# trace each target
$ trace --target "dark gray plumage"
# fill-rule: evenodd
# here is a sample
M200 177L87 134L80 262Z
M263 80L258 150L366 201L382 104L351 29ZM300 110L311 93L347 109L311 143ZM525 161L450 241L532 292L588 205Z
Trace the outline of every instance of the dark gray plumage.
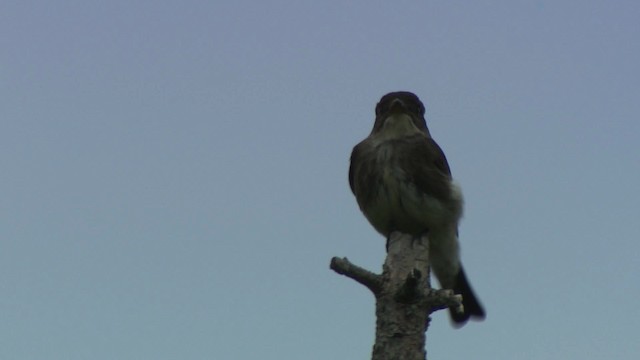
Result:
M387 238L394 231L411 234L416 236L428 233L430 241L430 260L433 272L443 287L463 296L464 313L459 313L451 309L450 313L455 325L461 326L470 318L484 319L485 312L471 289L460 262L458 238L458 223L463 211L463 200L461 190L452 179L450 168L442 150L431 137L424 118L425 108L417 96L409 92L392 92L382 97L376 107L376 119L371 134L353 148L349 173L349 183L361 210L375 229Z

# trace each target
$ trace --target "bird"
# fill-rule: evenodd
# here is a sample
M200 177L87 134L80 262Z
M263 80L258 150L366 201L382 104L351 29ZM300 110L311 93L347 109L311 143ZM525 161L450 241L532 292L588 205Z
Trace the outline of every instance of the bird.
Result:
M468 281L461 263L458 236L458 225L463 213L463 198L460 186L453 180L448 162L443 151L431 136L425 120L425 106L414 93L406 91L395 91L382 96L375 108L375 121L371 133L353 148L350 159L349 184L361 211L373 227L388 240L392 232L399 232L416 236L428 235L430 251L429 259L432 271L443 289L449 289L462 296L463 309L449 308L452 324L456 327L461 327L470 319L481 320L486 317L485 311Z

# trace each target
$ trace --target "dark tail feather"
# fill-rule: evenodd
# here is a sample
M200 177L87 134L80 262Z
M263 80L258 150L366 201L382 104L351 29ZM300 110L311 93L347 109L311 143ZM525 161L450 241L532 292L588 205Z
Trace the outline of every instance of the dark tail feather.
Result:
M454 326L459 327L463 326L470 318L481 320L485 318L485 312L482 306L476 297L465 275L464 271L461 267L459 272L455 280L455 284L453 288L454 293L457 294L462 295L464 310L463 312L456 312L456 308L449 308L451 318L454 324Z

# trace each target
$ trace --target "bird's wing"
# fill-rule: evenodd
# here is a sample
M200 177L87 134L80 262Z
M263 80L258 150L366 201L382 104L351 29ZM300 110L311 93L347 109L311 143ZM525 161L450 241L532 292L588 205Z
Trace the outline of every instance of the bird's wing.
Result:
M447 199L451 194L451 173L449 165L445 156L442 150L432 138L422 135L417 135L407 139L403 145L405 154L400 161L403 163L402 168L406 171L410 181L422 192L440 199Z
M363 142L361 142L354 147L351 154L350 160L350 164L348 177L351 190L355 195L355 178L354 180L356 170L354 164L357 164L361 153L362 143Z
M433 157L433 162L436 167L445 174L451 178L451 171L447 160L445 155L443 151L437 143L430 137L428 137L426 147L427 151L431 153Z

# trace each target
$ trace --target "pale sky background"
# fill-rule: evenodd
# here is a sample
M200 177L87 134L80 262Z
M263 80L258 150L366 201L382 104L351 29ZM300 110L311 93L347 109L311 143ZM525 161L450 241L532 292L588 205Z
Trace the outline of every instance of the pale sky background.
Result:
M384 258L384 242L361 214L347 185L350 149L370 132L375 104L386 91L411 90L424 99L430 131L443 148L466 197L466 214L460 229L464 264L470 279L488 314L486 321L452 329L445 311L434 314L427 344L430 359L637 359L640 354L640 225L639 212L640 190L640 3L636 1L175 1L4 1L0 7L0 360L368 359L374 336L374 299L365 288L328 270L331 256L343 256L378 273Z

